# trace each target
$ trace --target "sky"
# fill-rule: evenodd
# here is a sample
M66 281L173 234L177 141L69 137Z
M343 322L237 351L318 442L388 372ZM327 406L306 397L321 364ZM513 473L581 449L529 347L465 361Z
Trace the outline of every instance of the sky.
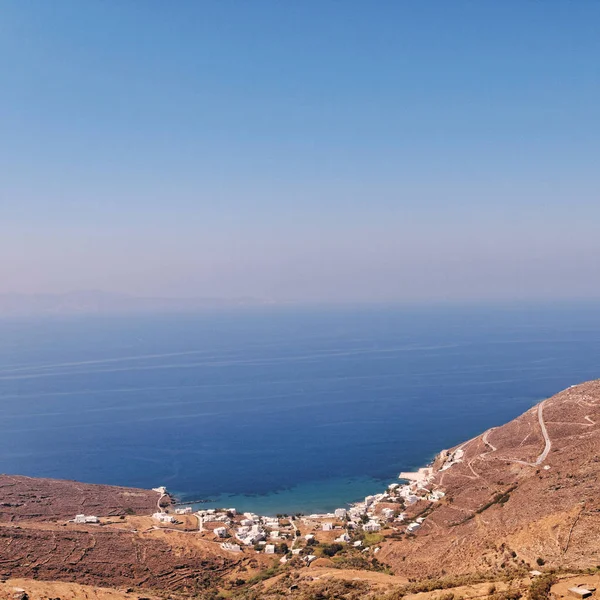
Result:
M179 0L173 3L154 0L3 0L0 21L0 293L56 293L92 289L148 296L185 297L254 297L286 302L396 302L600 298L600 35L600 3L592 0L436 0L301 0Z

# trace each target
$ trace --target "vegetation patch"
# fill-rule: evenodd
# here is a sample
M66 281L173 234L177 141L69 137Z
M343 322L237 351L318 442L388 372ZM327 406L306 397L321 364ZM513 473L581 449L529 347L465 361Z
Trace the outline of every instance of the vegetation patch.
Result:
M529 600L547 600L550 596L551 587L558 581L557 577L553 574L549 573L534 579L531 584L529 590Z

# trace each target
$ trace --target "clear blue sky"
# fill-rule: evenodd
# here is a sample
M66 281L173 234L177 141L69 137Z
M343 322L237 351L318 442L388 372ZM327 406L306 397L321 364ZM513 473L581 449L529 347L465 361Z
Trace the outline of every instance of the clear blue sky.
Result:
M592 0L281 1L4 0L0 24L0 292L54 292L89 289L167 296L255 296L283 300L448 300L600 297L600 3Z

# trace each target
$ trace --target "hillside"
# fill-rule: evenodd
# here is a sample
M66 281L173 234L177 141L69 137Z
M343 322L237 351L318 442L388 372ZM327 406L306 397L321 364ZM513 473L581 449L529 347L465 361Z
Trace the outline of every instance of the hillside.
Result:
M280 521L282 532L289 531L302 554L288 554L288 561L248 546L235 553L223 548L211 522L203 528L198 515L179 516L175 524L158 524L150 515L157 510L160 494L151 491L4 475L0 476L0 579L18 582L55 581L67 598L84 592L65 587L65 582L116 589L105 597L117 597L129 586L144 597L156 593L182 597L223 598L388 598L413 597L428 600L432 590L460 586L455 594L465 597L491 597L490 582L496 587L494 600L513 600L530 587L530 569L591 574L600 562L600 380L571 387L536 406L514 420L440 453L418 488L418 500L403 508L406 516L387 521L378 534L369 534L346 525L351 537L336 556L328 551L340 531L326 531L318 517ZM79 513L101 516L99 524L78 524L71 521ZM375 517L401 499L387 497L369 513ZM102 590L88 589L86 596L104 598ZM408 532L407 523L419 517L420 526ZM436 501L425 499L437 490ZM239 514L229 527L242 522ZM44 587L31 582L32 590ZM312 553L318 560L304 560ZM305 535L316 538L310 545ZM354 548L354 540L363 540Z
M432 510L414 536L386 543L380 557L396 569L411 577L429 576L517 566L524 563L534 567L540 558L548 566L586 567L600 563L600 380L572 387L546 400L506 425L491 429L451 450L440 454L435 463L432 486L446 492L444 499L435 505L415 507L415 510ZM464 453L460 461L443 470L449 456L458 449Z

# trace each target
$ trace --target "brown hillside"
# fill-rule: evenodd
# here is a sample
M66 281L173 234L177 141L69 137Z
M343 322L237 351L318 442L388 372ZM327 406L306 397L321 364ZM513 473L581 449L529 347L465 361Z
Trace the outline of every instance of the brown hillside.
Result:
M138 514L146 514L155 511L160 494L149 490L103 485L87 484L71 481L49 479L0 474L0 522L12 521L60 519L71 519L77 514L117 516L131 512Z
M387 542L380 555L397 573L417 577L503 568L526 564L534 567L540 558L548 566L566 566L578 568L600 564L600 380L572 387L548 399L507 424L490 430L458 447L465 451L461 461L442 471L444 452L439 456L434 465L435 477L432 485L446 491L445 499L429 507L431 512L415 536Z

